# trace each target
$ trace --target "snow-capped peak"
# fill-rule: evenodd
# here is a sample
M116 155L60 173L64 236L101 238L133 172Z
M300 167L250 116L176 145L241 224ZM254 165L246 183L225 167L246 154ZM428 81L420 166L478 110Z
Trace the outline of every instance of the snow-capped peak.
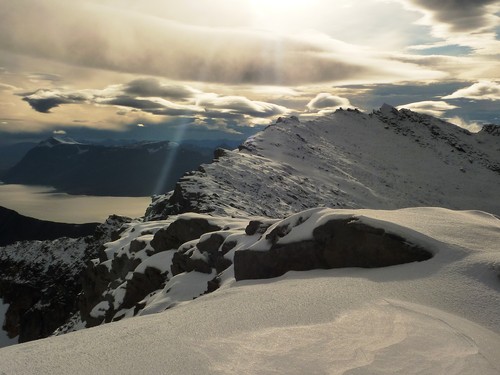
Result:
M394 107L386 103L385 103L381 106L380 111L381 113L386 116L398 115L399 113L399 111Z
M438 206L459 209L482 209L496 214L500 214L500 192L495 188L500 182L498 145L459 127L431 116L417 113L404 109L400 111L387 104L372 114L351 110L340 111L308 122L301 122L294 119L283 119L248 139L235 151L228 151L215 162L185 176L181 179L172 195L156 201L148 211L148 218L158 217L190 211L211 212L221 215L238 215L251 214L279 218L310 207L321 206L347 208L379 208L392 209L411 206Z
M80 145L81 143L76 141L69 137L65 137L57 136L58 137L53 136L43 141L38 144L39 147L48 147L50 148L59 145L64 144L69 145L67 144Z

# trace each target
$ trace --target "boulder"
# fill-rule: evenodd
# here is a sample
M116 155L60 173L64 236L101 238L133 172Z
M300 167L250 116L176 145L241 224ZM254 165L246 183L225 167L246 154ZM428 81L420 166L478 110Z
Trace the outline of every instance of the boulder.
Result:
M151 242L151 246L158 252L167 250L176 249L184 243L195 239L206 233L220 230L221 228L212 224L207 219L200 218L184 219L182 218L175 221L167 227L158 231Z
M382 267L418 261L423 261L432 257L432 253L416 245L410 243L400 236L388 233L382 229L373 227L353 219L334 219L314 229L313 234L313 239L287 244L279 244L279 239L289 228L276 229L267 236L272 245L269 251L241 250L235 252L234 261L234 271L236 280L273 278L280 276L289 271L302 271L316 269L326 269L348 267L358 267L369 268Z

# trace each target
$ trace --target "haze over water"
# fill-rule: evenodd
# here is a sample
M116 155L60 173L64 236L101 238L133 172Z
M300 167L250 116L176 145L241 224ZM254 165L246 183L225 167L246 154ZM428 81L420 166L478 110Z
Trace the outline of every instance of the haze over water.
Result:
M39 186L15 185L0 185L0 206L14 210L23 215L39 219L60 222L72 223L103 222L110 214L116 214L135 218L143 215L151 200L151 197L118 197L96 196L78 196L55 192L54 188Z

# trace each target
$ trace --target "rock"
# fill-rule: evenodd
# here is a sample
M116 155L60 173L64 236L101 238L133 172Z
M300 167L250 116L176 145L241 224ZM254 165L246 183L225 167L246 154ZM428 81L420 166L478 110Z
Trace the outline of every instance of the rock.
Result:
M201 252L206 252L210 254L211 256L215 256L218 252L220 247L223 243L225 239L223 236L217 233L213 233L215 234L210 235L210 237L202 242L198 242L197 247Z
M272 223L265 223L261 221L257 220L251 220L245 229L245 233L250 236L256 234L263 234L269 227Z
M228 151L222 148L217 148L214 152L214 160L218 160L219 158L227 155L228 153Z
M156 252L174 249L176 249L184 243L200 237L206 233L220 230L221 228L208 222L208 220L200 218L194 218L190 219L179 219L175 221L166 228L160 230L155 234L150 246L154 248Z
M433 256L430 252L418 246L409 243L403 238L386 232L382 229L376 228L352 219L338 219L327 222L313 231L313 239L289 244L281 245L276 242L276 238L284 230L278 230L270 239L272 244L270 251L239 250L235 252L234 261L235 280L270 278L280 276L289 271L301 271L315 269L326 269L346 267L354 267L373 268L426 260Z
M220 233L214 233L207 238L197 243L196 247L177 251L172 258L172 264L171 271L174 276L178 273L195 271L205 273L211 273L214 267L219 274L233 263L228 259L224 258L224 256L230 248L233 248L237 243L231 240L227 245L224 243L225 239ZM203 257L197 257L193 255L197 251L203 255Z
M204 260L199 258L192 257L193 253L196 248L192 248L184 252L178 251L173 255L172 262L171 271L173 276L183 272L188 272L195 271L208 274L212 272L212 268L210 264Z
M147 267L143 273L134 272L131 279L127 281L126 291L121 308L129 308L133 307L151 292L163 288L167 280L167 276L168 272L163 273L159 270L153 267Z

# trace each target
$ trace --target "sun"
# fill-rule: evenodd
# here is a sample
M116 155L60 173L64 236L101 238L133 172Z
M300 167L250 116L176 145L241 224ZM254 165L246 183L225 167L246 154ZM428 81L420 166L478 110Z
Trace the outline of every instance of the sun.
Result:
M275 32L285 32L292 23L296 22L300 22L302 12L306 8L311 7L311 3L315 2L315 0L247 0L253 14L254 26L259 29Z
M250 3L256 7L261 9L264 12L269 9L287 11L287 9L304 6L309 2L306 0L249 0Z

